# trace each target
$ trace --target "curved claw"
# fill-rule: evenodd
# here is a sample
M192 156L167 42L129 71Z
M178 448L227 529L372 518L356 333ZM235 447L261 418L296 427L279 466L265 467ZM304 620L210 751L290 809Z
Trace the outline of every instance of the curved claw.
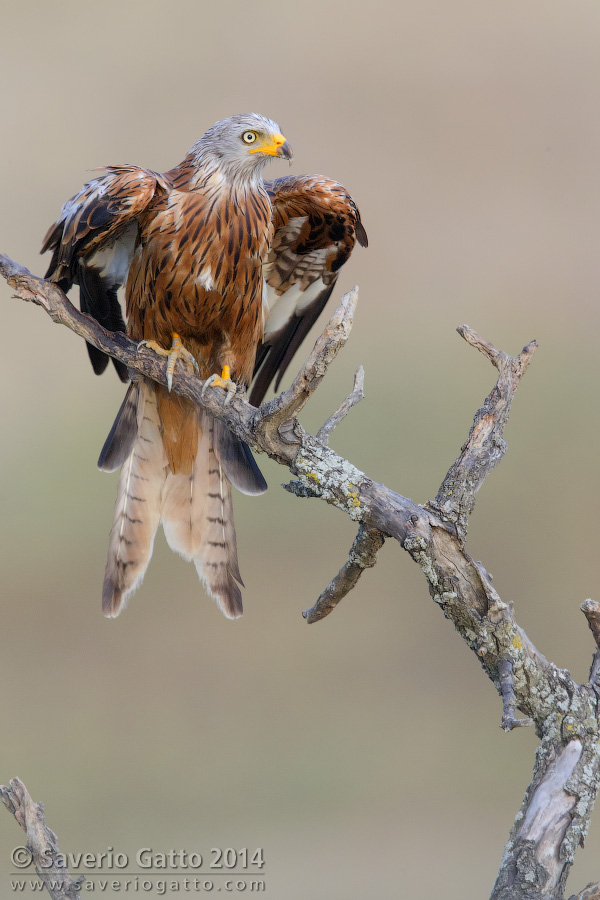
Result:
M138 343L137 347L145 346L153 350L159 355L167 357L167 363L166 376L168 391L171 392L175 365L178 359L189 367L193 368L198 375L199 373L199 367L197 362L193 355L183 346L180 336L175 332L173 332L171 349L167 350L159 345L156 341L150 340L143 340Z
M222 387L227 391L224 403L224 406L227 406L237 391L237 384L231 379L229 366L223 366L222 375L214 374L205 380L201 393L203 398L208 387Z

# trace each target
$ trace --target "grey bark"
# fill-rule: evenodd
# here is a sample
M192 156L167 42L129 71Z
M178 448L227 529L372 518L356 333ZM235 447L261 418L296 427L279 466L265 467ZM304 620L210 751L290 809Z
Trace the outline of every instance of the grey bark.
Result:
M5 806L14 816L17 822L27 835L27 849L36 872L53 900L80 900L80 887L85 878L81 876L74 880L71 876L64 862L64 858L59 849L56 835L46 825L43 805L33 801L22 781L14 777L8 786L0 786L0 798Z

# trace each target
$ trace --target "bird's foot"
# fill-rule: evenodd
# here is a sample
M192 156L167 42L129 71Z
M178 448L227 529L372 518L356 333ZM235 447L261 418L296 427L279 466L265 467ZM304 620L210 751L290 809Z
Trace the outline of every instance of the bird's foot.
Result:
M173 332L171 349L167 350L161 346L156 341L150 340L144 340L138 343L137 347L145 346L155 351L159 355L168 357L166 374L167 386L170 393L172 387L173 377L175 365L178 359L191 369L195 370L196 374L199 374L199 369L197 361L194 357L183 345L180 336L175 332Z
M218 374L214 374L207 378L201 392L201 396L204 397L205 392L208 387L222 387L227 391L224 403L225 407L230 403L231 399L235 394L237 390L237 386L235 382L231 380L229 366L225 365L220 376Z

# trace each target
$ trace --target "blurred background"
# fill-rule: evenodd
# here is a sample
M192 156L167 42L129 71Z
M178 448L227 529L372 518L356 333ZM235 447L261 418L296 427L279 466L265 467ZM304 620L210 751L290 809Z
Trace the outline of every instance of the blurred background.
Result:
M586 680L594 646L579 604L597 591L600 410L598 406L600 155L600 8L596 2L429 0L278 3L106 0L102 3L6 1L3 8L0 250L42 275L48 262L38 256L43 234L95 166L130 162L165 171L219 118L253 109L276 120L294 147L293 173L324 173L345 183L359 204L371 243L357 250L340 279L340 292L360 283L360 301L352 338L301 419L313 433L350 390L355 368L365 365L367 399L337 428L331 445L369 475L421 503L434 496L495 376L491 366L454 333L463 321L513 354L534 337L541 346L517 394L507 432L509 454L480 491L467 548L495 577L495 586L543 654ZM227 622L204 593L191 566L169 552L161 533L144 585L117 621L103 619L99 599L118 477L97 472L95 461L125 391L113 372L94 377L82 342L37 309L14 299L2 282L0 531L2 784L18 774L45 808L64 852L182 848L207 854L212 847L264 848L267 895L282 900L443 895L447 900L488 897L507 837L530 777L537 740L531 729L502 734L500 699L475 660L429 598L423 575L400 548L388 541L376 566L328 620L308 627L301 617L344 562L355 531L348 518L322 503L300 501L280 489L288 473L261 457L270 490L264 497L235 499L245 608L243 620ZM579 852L567 894L600 877L600 813L597 809L585 850ZM10 815L0 814L0 891L9 892L10 850L23 839ZM288 166L275 162L267 177L287 174Z

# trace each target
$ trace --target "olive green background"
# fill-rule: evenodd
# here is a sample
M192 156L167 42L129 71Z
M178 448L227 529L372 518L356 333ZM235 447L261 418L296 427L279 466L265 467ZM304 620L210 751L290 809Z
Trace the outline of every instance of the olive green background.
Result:
M331 444L369 476L420 502L434 496L495 376L491 366L454 333L463 321L511 353L535 337L541 346L519 390L507 431L508 455L480 492L467 547L494 574L496 587L541 651L580 680L586 679L594 645L578 604L598 591L598 295L600 291L600 8L597 2L438 0L294 3L107 0L101 3L3 1L1 36L0 249L41 275L46 262L37 256L45 230L95 166L133 162L161 171L172 166L215 120L254 109L276 120L295 149L293 173L320 172L344 182L358 202L371 241L368 250L358 249L340 278L340 293L359 282L360 300L352 338L301 419L314 431L349 391L356 366L365 365L367 398L337 429ZM263 498L235 497L246 614L237 623L224 620L198 583L193 567L169 552L161 535L143 586L116 622L101 617L100 593L117 478L96 471L95 460L124 392L114 373L94 377L81 341L1 286L0 411L1 783L18 774L45 808L64 852L208 850L213 847L265 847L267 895L275 900L390 898L486 898L531 771L537 740L532 730L500 732L501 704L492 685L430 598L421 571L390 541L374 568L328 620L308 627L301 617L343 563L355 533L349 519L322 503L301 501L280 490L287 472L261 457L270 490ZM600 876L600 809L569 881L570 894ZM0 894L9 898L10 850L23 840L14 821L0 813ZM266 177L291 171L277 160Z

